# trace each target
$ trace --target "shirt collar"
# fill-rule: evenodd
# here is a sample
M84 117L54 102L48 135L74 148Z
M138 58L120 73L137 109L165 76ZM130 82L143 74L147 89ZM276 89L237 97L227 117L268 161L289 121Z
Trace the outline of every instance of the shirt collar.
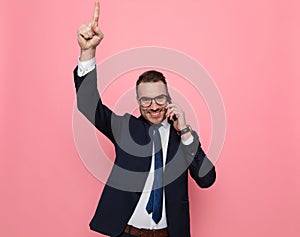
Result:
M166 117L161 123L164 128L168 128L166 127L169 125L168 120Z

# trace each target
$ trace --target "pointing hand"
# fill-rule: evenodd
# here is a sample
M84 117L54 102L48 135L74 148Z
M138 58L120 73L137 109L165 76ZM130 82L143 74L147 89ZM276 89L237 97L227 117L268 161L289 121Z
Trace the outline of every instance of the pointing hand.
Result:
M99 0L95 0L94 11L93 18L91 22L82 25L78 30L78 43L81 49L81 54L80 59L81 61L85 61L95 57L95 54L96 48L100 43L104 36L102 32L101 32L99 28L98 23L100 12L100 7Z

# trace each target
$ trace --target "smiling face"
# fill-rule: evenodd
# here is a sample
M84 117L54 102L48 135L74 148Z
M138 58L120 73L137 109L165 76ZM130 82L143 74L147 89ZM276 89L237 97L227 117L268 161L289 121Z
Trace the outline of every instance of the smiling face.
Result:
M158 124L162 122L165 118L166 110L165 108L166 104L162 105L158 105L155 101L154 99L152 101L151 105L148 107L143 107L141 102L140 99L144 97L149 98L155 98L155 97L163 95L168 95L167 91L166 86L163 82L159 81L157 82L143 82L138 85L137 90L137 98L141 115L149 122L152 124Z

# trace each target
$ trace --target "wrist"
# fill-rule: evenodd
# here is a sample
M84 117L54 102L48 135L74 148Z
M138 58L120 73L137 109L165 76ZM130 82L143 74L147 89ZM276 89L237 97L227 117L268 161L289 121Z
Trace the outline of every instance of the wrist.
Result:
M79 59L81 62L91 60L89 59L95 58L96 50L97 49L89 49L85 50L81 49L80 57Z
M182 141L186 141L193 135L191 134L193 133L190 132L186 133L182 135L181 134L181 139Z

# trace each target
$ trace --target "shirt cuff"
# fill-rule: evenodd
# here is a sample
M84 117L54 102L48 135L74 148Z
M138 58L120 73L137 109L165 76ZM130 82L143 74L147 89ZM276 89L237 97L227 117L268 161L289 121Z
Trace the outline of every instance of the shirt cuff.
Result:
M190 137L185 140L182 140L182 143L185 145L190 145L194 140L194 138L192 134Z
M77 73L79 77L85 76L87 74L95 68L96 62L96 58L93 58L87 61L83 61L81 62L78 57L78 66Z

